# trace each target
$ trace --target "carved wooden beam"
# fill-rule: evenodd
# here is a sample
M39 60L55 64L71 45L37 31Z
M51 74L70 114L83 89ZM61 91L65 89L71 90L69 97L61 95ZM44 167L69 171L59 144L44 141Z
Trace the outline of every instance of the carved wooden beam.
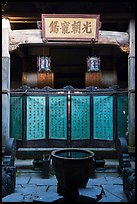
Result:
M37 44L56 45L89 45L93 43L91 42L43 42L42 39L42 31L39 29L31 29L27 30L16 30L10 31L9 38L9 50L10 52L16 49L19 45L32 44ZM126 32L108 31L99 30L99 37L98 41L93 44L98 45L111 45L120 47L121 50L125 52L129 52L129 34Z

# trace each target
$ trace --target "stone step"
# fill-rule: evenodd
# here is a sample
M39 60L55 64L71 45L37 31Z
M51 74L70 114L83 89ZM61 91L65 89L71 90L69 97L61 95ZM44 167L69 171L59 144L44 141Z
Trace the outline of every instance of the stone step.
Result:
M66 149L68 148L19 148L17 151L16 156L17 158L22 159L42 159L44 154L50 154L53 150ZM117 150L114 148L80 148L78 149L83 149L87 150L92 151L95 153L95 157L97 158L104 159L113 159L117 158Z

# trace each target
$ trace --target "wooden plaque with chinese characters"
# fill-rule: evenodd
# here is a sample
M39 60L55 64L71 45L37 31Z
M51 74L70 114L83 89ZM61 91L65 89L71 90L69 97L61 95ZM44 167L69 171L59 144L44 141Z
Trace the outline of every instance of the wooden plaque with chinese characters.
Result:
M100 20L100 15L96 15L78 14L42 14L42 35L43 41L98 41L99 31L100 23L99 18Z

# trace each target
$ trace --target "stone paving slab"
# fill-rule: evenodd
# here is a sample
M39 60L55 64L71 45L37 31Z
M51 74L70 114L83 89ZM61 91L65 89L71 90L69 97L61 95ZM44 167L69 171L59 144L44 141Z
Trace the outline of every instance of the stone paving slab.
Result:
M121 194L121 190L118 190L116 194L115 188L116 190L117 188L117 186L113 187L115 186L107 186L107 188L104 184L103 187L105 194L102 199L97 202L128 202L126 198L125 198L123 194Z
M106 184L108 183L106 179L102 173L101 175L97 176L96 174L95 178L92 178L88 180L87 187L95 185Z
M36 201L47 202L52 202L58 199L63 198L57 194L57 186L47 186L43 185L43 186L36 185L32 185L26 184L28 185L21 185L23 186L18 185L16 186L15 191L15 192L3 198L2 202L32 202ZM126 197L123 192L123 186L121 185L115 185L105 184L107 185L102 185L103 189L105 195L103 195L102 199L97 202L128 202ZM96 199L97 197L101 192L101 187L97 185L92 185L94 186L86 187L84 190L83 188L79 189L79 194L83 196L88 196L88 197Z
M107 202L111 203L109 202L123 202L123 201L115 196L113 196L113 195L109 193L100 200L97 202L103 202L103 203Z
M117 197L117 198L122 200L122 202L128 202L127 198L123 191L123 185L118 185L112 184L114 185L111 184L109 185L103 185L103 188L107 196L107 193L109 195L110 194L116 197Z
M45 185L56 185L57 183L56 177L54 176L52 176L48 179L44 179L39 176L34 176L36 177L31 177L31 180L30 178L29 184Z
M4 197L2 201L5 202L33 202L34 198L36 198L36 194L39 192L40 195L40 192L43 192L43 194L47 191L48 187L49 186L42 186L32 185L26 184L28 185L16 185L16 187L14 193L11 194L5 197ZM16 196L18 196L17 200L16 197Z
M28 169L17 168L16 185L15 191L11 194L3 198L2 197L2 202L39 202L37 201L49 202L59 198L61 198L57 193L57 180L55 175L50 175L50 179L43 178L40 170L28 168ZM103 186L104 195L103 195L102 199L97 202L128 202L126 196L123 191L123 182L122 177L119 173L117 167L117 162L109 161L109 162L105 164L108 168L96 169L95 174L95 178L90 178L85 189L79 189L79 192L81 196L87 196L92 198L96 198L96 195L99 195ZM26 164L29 166L29 163Z
M45 202L52 202L57 200L63 198L63 196L59 196L59 194L57 192L56 186L48 186L48 187L45 191L41 189L38 188L37 191L33 197L33 201L37 201L38 203L38 201Z
M17 176L16 178L16 182L17 186L19 184L27 184L31 178L31 176L29 175L19 175L21 176Z
M52 186L48 186L48 192L52 192L51 193L53 192L56 193L57 191L57 186L54 186L50 185Z
M28 195L33 194L33 191L34 193L37 187L36 185L29 185L27 184L23 185L19 185L17 184L14 192L16 193L20 193L25 196Z
M108 174L104 175L106 179L109 184L121 184L122 185L123 184L123 180L122 176L115 174Z
M102 188L99 186L91 186L89 187L83 188L79 188L78 191L79 191L79 195L87 196L92 198L95 199L97 198L97 194L98 196L101 192Z
M2 198L2 202L23 202L24 198L24 196L20 193L13 193L11 194L6 196Z
M90 178L87 184L87 186L93 185L108 184L123 184L122 176L120 174L116 173L96 173L95 176L95 178Z

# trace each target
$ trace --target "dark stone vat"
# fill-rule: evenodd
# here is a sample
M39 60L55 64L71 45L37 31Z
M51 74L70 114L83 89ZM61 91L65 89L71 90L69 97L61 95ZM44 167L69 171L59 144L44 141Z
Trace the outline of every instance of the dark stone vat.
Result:
M58 187L57 191L59 194L64 196L73 194L77 194L78 191L76 190L79 188L86 188L86 186L90 176L92 168L93 168L93 163L94 153L90 151L82 149L74 148L65 148L67 149L56 150L51 153L52 158L52 162L57 180L58 182Z

